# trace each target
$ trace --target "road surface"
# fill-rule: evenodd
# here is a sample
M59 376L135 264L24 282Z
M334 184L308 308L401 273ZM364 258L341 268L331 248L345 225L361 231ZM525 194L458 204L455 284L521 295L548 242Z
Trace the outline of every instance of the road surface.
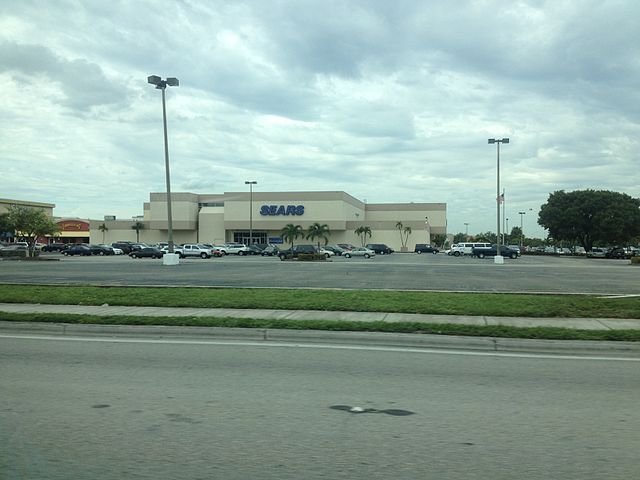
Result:
M0 337L0 466L3 479L255 479L545 479L607 480L637 478L640 467L640 362L636 359L582 358L346 346L276 345L171 338L39 337L5 334Z

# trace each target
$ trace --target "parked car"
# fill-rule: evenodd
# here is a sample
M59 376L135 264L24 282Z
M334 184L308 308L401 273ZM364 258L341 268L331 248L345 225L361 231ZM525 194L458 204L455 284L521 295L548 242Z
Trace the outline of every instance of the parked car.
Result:
M109 255L115 255L115 253L112 247L105 246L101 245L88 245L91 250L92 255L102 255L100 256Z
M115 247L105 244L99 244L99 246L111 249L112 250L114 255L123 255L123 250L117 247Z
M332 251L336 256L341 256L345 251L346 250L336 245L327 245L323 247L325 248L324 249Z
M622 259L628 259L632 257L631 249L630 251L622 247L614 247L605 253L605 258Z
M497 245L492 245L489 247L478 247L472 249L472 256L474 256L481 259L490 256L497 256ZM502 245L500 248L500 255L507 258L516 259L518 256L518 252L506 246Z
M176 245L174 243L173 252L173 253L178 255L180 259L184 257L183 256L182 246ZM168 245L158 249L164 254L162 255L169 253L169 247Z
M226 243L218 247L225 255L232 254L236 254L240 256L246 255L249 251L248 247L244 244L238 243Z
M250 255L261 255L263 250L262 248L255 244L252 244L247 247L248 249L247 254Z
M343 255L345 258L349 258L359 256L366 258L374 257L377 253L373 250L365 247L356 247L351 250L344 253Z
M519 245L511 244L512 245L507 245L508 248L517 252L518 256L521 256L522 253ZM569 254L571 253L569 249Z
M326 258L329 258L335 255L335 253L331 250L324 248L320 248L318 251L318 253L320 253L324 254Z
M59 252L63 249L65 248L66 244L62 243L51 243L43 246L42 249L43 252Z
M390 254L394 252L394 250L389 247L385 244L368 244L364 247L371 250L372 250L377 254Z
M277 256L279 251L278 247L274 245L269 245L263 249L261 253L262 256Z
M317 248L313 245L295 245L292 250L290 247L289 249L281 250L277 253L280 260L284 260L290 258L297 258L301 254L312 254L317 253Z
M129 253L129 256L133 258L150 258L154 259L157 258L161 258L165 254L161 250L153 247L145 247L138 250L134 250Z
M222 257L223 255L219 248L211 244L205 244L198 244L210 250L213 257Z
M471 255L474 248L489 248L492 246L491 243L481 242L462 242L452 246L450 254L454 256Z
M435 254L439 253L439 249L429 244L416 244L414 250L414 252L419 254L426 253L431 253Z
M605 248L595 247L590 250L592 251L587 252L586 256L589 258L605 258L608 250Z
M110 245L113 247L118 248L122 250L124 254L128 254L134 249L131 242L115 242Z
M81 255L82 256L88 256L92 255L91 249L88 245L84 244L77 244L63 250L62 253L67 256Z
M201 244L185 244L180 247L181 253L181 257L199 257L205 259L211 258L213 255L213 248L208 248Z
M345 251L352 250L357 247L354 246L354 245L347 243L339 243L336 245Z

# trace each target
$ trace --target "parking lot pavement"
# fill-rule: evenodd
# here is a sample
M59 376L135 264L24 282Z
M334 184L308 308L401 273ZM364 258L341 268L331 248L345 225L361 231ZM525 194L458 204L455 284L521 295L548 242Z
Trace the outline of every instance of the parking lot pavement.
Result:
M442 254L434 255L401 254L379 255L371 259L338 257L326 262L281 262L277 257L249 257L227 256L223 258L181 260L178 266L163 266L161 260L143 259L135 260L125 256L109 257L63 257L56 253L44 256L60 261L40 262L2 261L0 271L0 283L107 285L145 285L218 287L380 289L445 291L550 293L569 294L640 295L640 269L626 260L589 259L578 257L562 257L524 256L515 260L506 259L504 265L495 265L491 259L479 259L468 257L450 257Z

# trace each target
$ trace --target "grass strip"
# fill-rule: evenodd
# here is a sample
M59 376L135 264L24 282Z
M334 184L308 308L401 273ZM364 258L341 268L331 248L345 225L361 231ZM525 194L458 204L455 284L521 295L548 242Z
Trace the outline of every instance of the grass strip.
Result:
M377 321L369 322L355 322L339 320L295 320L217 317L149 317L127 316L100 316L69 314L32 314L0 312L0 321L107 325L136 325L244 328L338 331L363 332L405 333L420 334L471 336L510 338L599 341L617 341L636 342L640 341L640 330L579 330L554 327L534 327L487 326L448 324L429 324L413 322L404 322L390 323Z
M380 312L456 315L547 317L576 318L640 318L640 297L617 298L613 299L579 295L547 295L492 293L452 293L397 291L343 290L195 288L67 286L0 285L0 303L29 303L83 305L151 306L166 307L265 309Z

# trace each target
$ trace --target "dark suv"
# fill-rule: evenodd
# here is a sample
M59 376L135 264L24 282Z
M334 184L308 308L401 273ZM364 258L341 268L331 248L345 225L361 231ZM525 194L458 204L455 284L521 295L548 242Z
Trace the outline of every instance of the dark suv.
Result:
M414 252L419 254L424 253L430 253L437 254L439 251L439 249L429 244L416 244L414 250Z
M385 244L367 244L365 247L369 249L374 251L376 254L380 254L382 255L386 254L390 254L394 252L394 250L389 247Z
M632 257L631 252L626 251L623 247L613 247L613 248L609 250L605 253L605 257L607 258L620 259L627 259Z
M115 247L121 249L125 255L127 255L132 251L135 249L133 244L130 242L116 242L112 243L112 247Z
M295 245L292 250L290 247L289 249L281 250L277 253L280 260L284 260L288 258L297 258L301 254L312 254L317 253L316 247L313 245Z
M45 245L42 247L42 251L45 252L53 252L57 251L59 252L63 250L66 246L66 244L62 243L52 243Z

